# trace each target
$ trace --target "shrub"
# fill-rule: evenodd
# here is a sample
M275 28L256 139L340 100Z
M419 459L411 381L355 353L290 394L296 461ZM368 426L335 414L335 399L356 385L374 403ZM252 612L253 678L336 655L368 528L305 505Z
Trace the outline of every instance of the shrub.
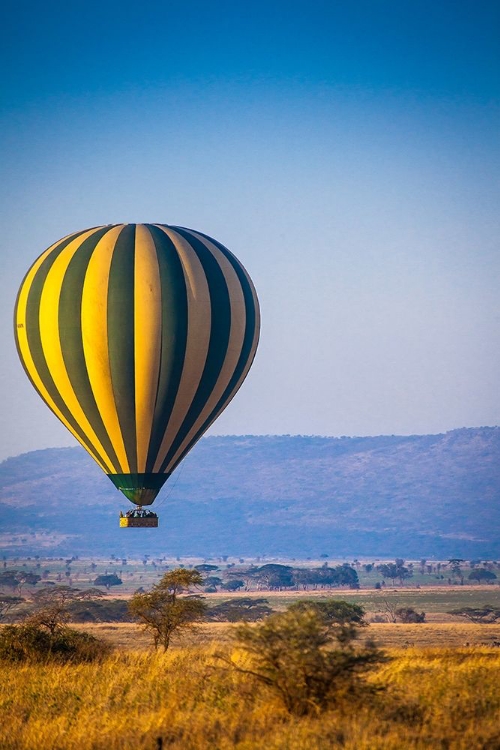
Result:
M235 631L236 642L246 654L246 662L240 665L232 661L232 666L238 671L249 675L266 686L279 697L288 712L299 716L322 711L327 708L362 696L367 697L372 690L363 679L364 674L387 659L383 653L370 644L363 648L353 648L353 642L357 634L357 625L350 623L332 628L314 607L291 607L285 613L275 614L257 626L241 625Z
M421 623L425 622L426 614L425 612L418 613L414 608L410 607L400 607L395 610L395 614L398 619L403 623L409 624L414 623Z
M53 636L46 627L29 624L5 626L0 633L0 660L19 662L45 662L49 661L70 662L90 662L102 658L109 653L111 649L110 645L89 634L73 630L66 627L58 628Z

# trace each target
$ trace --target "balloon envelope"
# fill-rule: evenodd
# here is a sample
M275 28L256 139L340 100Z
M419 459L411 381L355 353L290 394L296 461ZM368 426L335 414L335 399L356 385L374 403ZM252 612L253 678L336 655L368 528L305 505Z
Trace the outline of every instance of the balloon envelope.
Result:
M150 505L170 474L231 400L249 371L259 338L259 305L253 285L241 263L222 244L195 230L158 224L125 224L96 227L69 235L48 248L33 264L20 286L15 311L15 334L19 357L36 391L122 492L134 503Z

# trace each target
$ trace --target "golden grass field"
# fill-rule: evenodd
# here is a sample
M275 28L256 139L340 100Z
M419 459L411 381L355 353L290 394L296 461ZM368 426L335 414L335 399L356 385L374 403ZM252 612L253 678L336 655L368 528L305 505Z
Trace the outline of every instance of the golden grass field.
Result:
M476 648L461 649L425 648L390 649L391 659L370 678L387 690L366 704L349 703L316 717L292 718L265 688L255 685L249 677L217 667L214 651L229 646L213 644L174 648L166 654L140 650L122 650L99 664L3 666L0 687L0 747L5 750L156 750L160 736L164 746L175 750L236 749L241 750L328 750L333 747L348 750L404 750L408 749L497 750L500 746L500 649Z
M389 661L370 675L371 682L386 689L365 703L346 703L321 715L299 718L288 715L274 696L247 676L222 669L215 652L238 655L231 636L233 626L226 623L203 623L193 632L176 641L167 654L153 652L150 638L132 623L104 623L73 626L112 643L116 651L99 664L0 664L0 750L157 750L159 737L165 750L331 750L500 750L500 647L500 625L478 625L448 613L461 606L500 605L500 586L431 586L396 587L379 592L367 587L357 590L223 593L206 595L209 604L241 596L265 597L278 612L297 599L330 597L362 604L370 624L362 631L362 639L370 637L391 656ZM372 622L387 611L387 604L413 607L428 614L425 624ZM145 584L142 569L137 568L134 584ZM111 592L110 597L124 594Z

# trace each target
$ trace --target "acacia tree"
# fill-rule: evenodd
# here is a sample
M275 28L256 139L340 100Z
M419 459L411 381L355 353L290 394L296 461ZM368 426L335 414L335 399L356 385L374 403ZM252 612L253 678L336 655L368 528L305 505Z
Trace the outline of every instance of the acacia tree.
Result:
M486 624L492 624L500 621L500 608L497 608L490 605L485 605L482 607L473 608L469 607L465 607L458 609L452 610L448 613L466 618L475 623Z
M94 586L105 586L108 592L111 586L121 585L123 583L121 578L115 574L103 574L96 577L94 581Z
M245 587L245 581L238 579L232 579L221 585L221 588L225 591L236 591L240 589Z
M91 601L102 597L103 593L99 590L94 588L82 590L68 586L60 586L52 588L44 588L33 594L34 610L24 623L35 626L41 626L47 629L53 638L57 630L63 628L71 619L70 607L72 603L79 601Z
M269 589L279 589L294 586L294 581L292 576L293 570L291 566L269 563L246 573L251 574L254 579L260 584Z
M0 594L0 622L7 619L11 610L15 609L15 608L26 600L24 598L10 595Z
M41 576L28 571L8 570L0 573L0 587L7 587L13 590L15 589L19 592L21 592L23 586L27 584L34 586L41 580Z
M497 578L496 574L486 569L481 568L472 570L468 577L470 581L471 580L475 580L479 583L484 582L491 582Z
M138 620L152 636L155 649L161 645L165 651L169 648L172 635L193 628L195 622L201 618L207 609L206 605L200 596L186 594L192 586L202 586L203 578L199 571L178 568L163 575L159 583L153 586L149 592L136 592L129 602L129 610L134 618Z

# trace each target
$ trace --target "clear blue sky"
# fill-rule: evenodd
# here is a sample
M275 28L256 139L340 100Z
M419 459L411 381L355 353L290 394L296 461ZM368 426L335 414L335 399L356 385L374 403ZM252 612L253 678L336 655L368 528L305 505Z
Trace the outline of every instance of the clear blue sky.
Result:
M288 433L346 435L440 432L458 427L500 424L499 185L500 3L481 0L223 1L103 2L7 2L1 11L3 100L1 123L2 199L1 390L3 425L0 440L0 458L47 446L72 444L72 439L33 392L14 353L11 320L15 295L24 272L45 247L69 232L102 223L149 221L185 225L215 236L237 254L253 277L262 303L262 340L255 364L242 390L211 432L216 433Z

